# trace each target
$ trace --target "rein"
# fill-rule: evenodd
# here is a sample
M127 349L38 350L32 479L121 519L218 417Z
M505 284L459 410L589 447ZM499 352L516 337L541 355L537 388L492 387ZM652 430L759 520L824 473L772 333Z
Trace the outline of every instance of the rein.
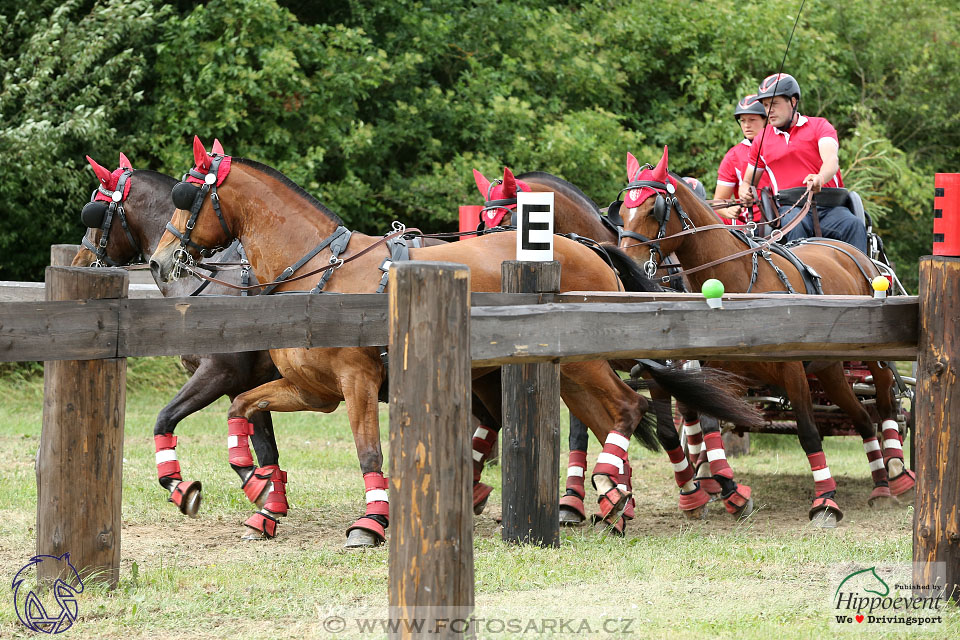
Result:
M296 276L292 275L299 267L328 245L330 240L337 236L336 232L323 242L320 247L306 256L306 260L302 259L299 264L286 268L283 273L291 273L285 279L282 274L278 279L267 283L244 286L232 284L194 271L193 266L201 266L209 269L204 264L194 265L183 265L185 270L196 278L221 285L235 290L248 291L256 289L273 289L280 285L301 280L319 273L334 270L366 254L381 245L404 234L416 232L421 235L419 229L407 229L402 227L379 239L375 243L355 254L346 258L336 258L329 264L304 274Z

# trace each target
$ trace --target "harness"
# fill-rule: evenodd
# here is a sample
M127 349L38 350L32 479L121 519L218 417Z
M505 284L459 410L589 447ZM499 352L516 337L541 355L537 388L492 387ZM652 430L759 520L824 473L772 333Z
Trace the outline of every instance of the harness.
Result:
M215 153L211 158L211 165L205 174L192 168L173 189L172 193L175 206L186 208L180 205L186 204L183 200L184 189L184 185L195 193L189 208L190 216L182 233L169 221L165 229L180 240L180 246L175 255L177 266L174 276L178 278L181 265L192 266L196 264L187 248L194 248L204 257L210 257L227 246L235 239L228 227L221 212L216 184L218 169L224 157ZM211 203L223 230L228 238L227 243L214 247L205 247L193 242L190 238L203 204L208 194L210 195ZM204 182L197 190L186 181L188 175Z
M143 259L142 251L129 228L123 205L124 194L126 183L132 174L132 169L125 169L118 179L116 191L108 191L102 184L91 194L90 203L83 208L88 211L89 205L98 202L97 197L98 193L111 199L104 211L101 223L92 228L98 228L102 231L99 242L96 246L84 236L82 240L82 245L96 255L95 267L102 267L106 266L119 267L123 265L112 260L107 254L107 247L111 230L115 217L118 218L131 247L136 250L138 258ZM82 212L81 216L86 224L88 221Z
M402 235L386 240L389 257L385 258L379 267L382 274L378 288L376 293L382 293L387 286L390 266L394 263L409 260L409 247L407 238ZM422 243L419 236L416 236L411 239L412 246L415 248L422 248ZM394 222L394 230L397 230L399 223Z
M650 247L650 256L643 266L644 271L648 277L653 278L664 257L660 247L660 241L666 237L665 229L670 219L671 211L675 210L680 218L684 231L691 230L696 233L697 228L684 210L675 194L676 189L672 183L649 180L633 180L619 191L618 198L624 192L632 189L649 188L656 192L653 215L659 226L656 237L652 239L635 232L626 230L619 212L622 203L619 199L609 206L607 212L607 223L614 227L618 235L618 244L625 237L640 241ZM640 169L653 168L649 164Z

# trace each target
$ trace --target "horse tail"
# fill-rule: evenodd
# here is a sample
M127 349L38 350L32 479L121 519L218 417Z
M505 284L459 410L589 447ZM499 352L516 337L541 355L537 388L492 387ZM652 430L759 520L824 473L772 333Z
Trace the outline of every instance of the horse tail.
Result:
M639 423L636 427L633 433L633 437L645 448L651 451L656 452L662 448L656 434L658 424L656 415L654 411L650 410L645 412Z
M741 377L731 373L708 367L697 369L684 369L677 365L667 366L651 360L640 360L639 366L647 370L653 379L677 400L700 412L742 427L759 427L767 423L757 408L748 404L741 399L739 391L744 385Z
M638 264L623 251L613 245L603 244L602 248L609 257L611 262L618 274L622 283L627 291L644 292L660 292L666 290L647 275Z

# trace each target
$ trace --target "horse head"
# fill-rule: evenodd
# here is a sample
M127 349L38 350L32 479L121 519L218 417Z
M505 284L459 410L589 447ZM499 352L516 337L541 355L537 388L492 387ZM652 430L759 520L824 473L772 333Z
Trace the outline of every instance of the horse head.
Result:
M473 171L477 188L485 199L484 207L481 213L481 220L487 228L499 226L511 226L512 220L512 212L516 209L517 190L528 192L532 190L525 182L517 180L511 170L505 167L503 179L492 182L487 179L477 169Z
M677 251L687 236L672 238L684 228L694 226L687 212L701 209L704 205L688 183L670 173L668 165L668 149L665 145L661 159L655 167L648 164L641 166L638 160L628 151L626 165L628 183L621 192L626 192L618 213L622 226L619 247L636 261L644 264L650 276L665 256Z
M224 154L223 147L217 139L213 144L212 153L209 153L196 135L193 143L194 165L172 189L171 194L175 212L150 261L155 276L166 282L187 274L177 266L184 264L191 265L201 256L208 257L229 246L236 235L228 226L224 218L217 189L224 183L231 170L232 157Z
M88 156L86 158L99 181L98 187L94 190L89 201L81 210L81 220L87 230L82 241L83 247L73 260L73 266L121 266L130 263L141 254L140 246L131 232L126 218L125 205L131 193L134 171L128 158L121 152L119 156L118 168L111 172ZM123 231L111 232L115 227L120 227Z

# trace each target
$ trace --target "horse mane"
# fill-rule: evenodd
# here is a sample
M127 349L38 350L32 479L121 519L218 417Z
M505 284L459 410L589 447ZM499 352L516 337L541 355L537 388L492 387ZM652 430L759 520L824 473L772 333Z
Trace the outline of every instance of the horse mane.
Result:
M558 191L562 192L569 197L581 200L591 208L599 218L600 214L599 206L590 198L577 186L563 179L546 172L538 171L532 171L515 176L519 180L534 180L548 183Z
M136 169L132 172L134 176L141 177L150 180L154 180L160 182L166 182L172 184L177 182L177 179L173 177L163 173L151 170L144 170Z
M304 189L279 171L265 164L249 159L236 157L232 157L232 162L248 166L263 173L280 182L309 203L321 213L328 218L339 225L343 225L343 221L337 215Z

